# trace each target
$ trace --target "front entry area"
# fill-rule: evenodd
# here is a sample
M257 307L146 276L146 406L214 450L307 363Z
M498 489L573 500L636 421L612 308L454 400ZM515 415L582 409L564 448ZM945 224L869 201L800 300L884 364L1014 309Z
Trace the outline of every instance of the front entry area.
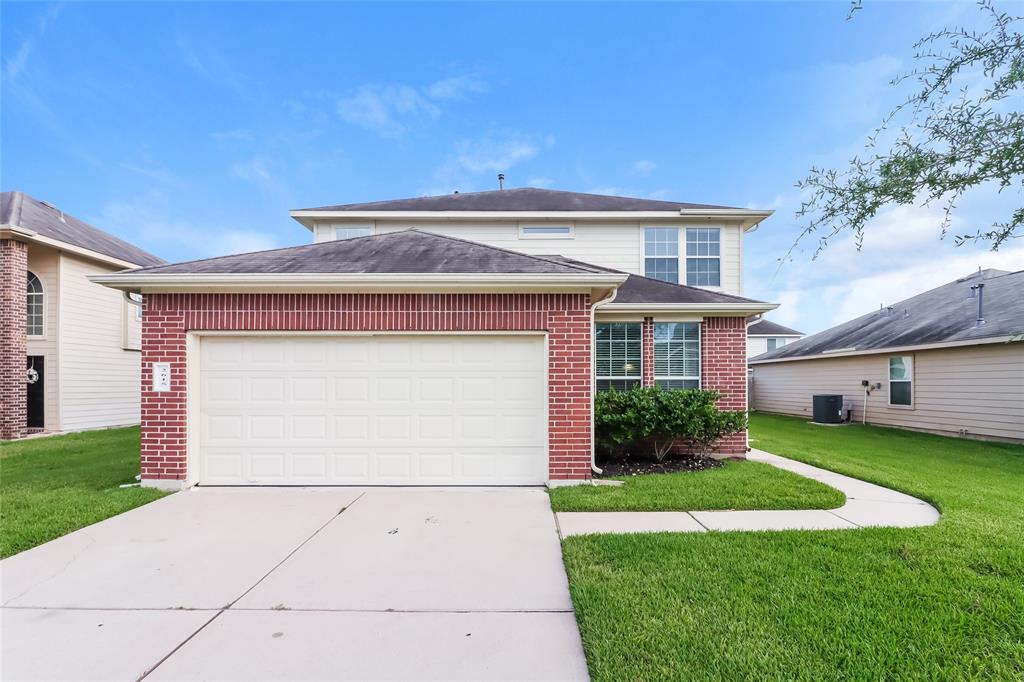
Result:
M200 336L190 378L190 400L198 402L196 442L200 485L540 485L548 479L547 408L547 357L544 335L381 334L317 336Z

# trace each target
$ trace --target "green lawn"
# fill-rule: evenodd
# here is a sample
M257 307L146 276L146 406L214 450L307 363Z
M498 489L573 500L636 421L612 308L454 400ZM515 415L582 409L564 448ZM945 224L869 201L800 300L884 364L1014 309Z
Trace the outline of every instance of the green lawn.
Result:
M944 514L937 526L916 529L581 536L563 541L564 558L592 678L596 680L785 680L1024 679L1024 446L986 443L866 426L826 429L800 419L754 414L751 420L753 446L898 489L933 502Z
M118 488L119 484L134 482L139 470L139 428L132 427L24 440L0 444L0 557L6 557L88 525L162 497L163 493L149 488Z
M623 486L578 486L550 489L552 506L555 511L673 511L739 509L781 509L836 508L845 503L845 497L841 492L812 480L762 463L743 461L728 461L722 467L702 471L622 477Z

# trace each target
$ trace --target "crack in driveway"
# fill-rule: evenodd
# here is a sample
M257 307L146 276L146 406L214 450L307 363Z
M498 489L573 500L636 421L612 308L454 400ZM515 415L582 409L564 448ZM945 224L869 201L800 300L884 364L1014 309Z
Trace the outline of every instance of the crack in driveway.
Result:
M365 495L364 491L350 503L343 507L289 552L254 583L229 603L220 609L210 618L178 644L174 648L145 671L137 678L136 682L144 680L218 618L240 600L250 593L315 537L359 501Z

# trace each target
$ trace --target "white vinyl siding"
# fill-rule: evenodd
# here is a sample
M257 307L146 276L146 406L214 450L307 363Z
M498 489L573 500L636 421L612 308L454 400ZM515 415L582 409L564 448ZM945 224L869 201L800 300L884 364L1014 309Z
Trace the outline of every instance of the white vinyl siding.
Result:
M964 428L969 436L983 436L1024 441L1024 343L996 343L945 349L915 351L913 373L913 409L889 405L888 363L890 355L882 353L871 355L796 361L752 365L753 373L751 404L756 410L810 417L812 395L816 393L840 393L853 404L855 422L863 419L864 397L863 380L883 385L868 397L867 419L869 423L930 431L955 436Z
M548 480L545 342L541 335L432 335L377 334L370 336L207 336L200 339L198 365L200 483L231 485L333 484L366 485L538 485Z
M700 325L695 322L654 323L654 379L657 386L668 389L691 389L700 387Z
M454 219L442 221L377 220L372 222L374 235L414 228L535 255L560 255L596 265L641 275L645 274L644 253L644 232L647 227L669 227L677 229L696 226L685 222L647 221L573 221L573 239L554 239L522 238L520 232L521 225L538 226L537 221ZM720 233L721 286L714 289L742 296L742 228L737 224L708 224L703 220L698 227L716 227ZM336 227L366 227L366 222L336 220L319 222L314 229L314 242L334 241ZM566 225L552 221L550 225Z
M119 268L103 266L93 262L63 253L61 257L61 380L62 430L74 430L114 426L138 423L140 410L140 352L125 349L125 323L135 326L128 334L137 336L139 322L126 314L122 292L87 281L88 275L115 271Z
M598 391L613 389L624 390L641 383L642 375L642 324L638 322L617 322L613 323L598 323L595 327L595 337L596 387Z

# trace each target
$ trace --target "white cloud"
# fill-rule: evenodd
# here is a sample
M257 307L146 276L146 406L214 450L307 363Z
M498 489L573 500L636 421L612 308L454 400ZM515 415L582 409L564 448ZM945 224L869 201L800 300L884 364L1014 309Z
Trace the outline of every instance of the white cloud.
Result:
M549 188L556 184L555 180L551 178L543 176L532 176L527 181L527 185L531 187L544 188Z
M502 172L521 162L535 157L540 150L539 144L529 136L519 135L511 135L502 137L494 137L490 136L474 140L464 140L457 144L456 158L460 166L471 173Z
M645 177L651 174L657 166L655 162L648 160L638 160L633 162L630 166L628 173L633 176Z
M39 18L34 29L28 36L24 38L12 57L6 60L4 64L4 74L9 80L13 81L17 79L27 65L36 45L42 38L48 29L58 17L63 8L63 3L56 3L49 6Z
M179 33L176 37L177 47L186 65L195 72L208 80L227 87L240 96L246 95L248 90L242 78L221 51L211 45L209 41L201 40L198 48L189 37Z
M457 76L437 81L421 88L402 84L368 84L361 86L351 93L337 100L335 107L338 114L343 120L386 137L395 137L403 134L417 123L438 118L442 112L440 103L463 99L466 95L486 92L487 85L484 81L470 76Z

